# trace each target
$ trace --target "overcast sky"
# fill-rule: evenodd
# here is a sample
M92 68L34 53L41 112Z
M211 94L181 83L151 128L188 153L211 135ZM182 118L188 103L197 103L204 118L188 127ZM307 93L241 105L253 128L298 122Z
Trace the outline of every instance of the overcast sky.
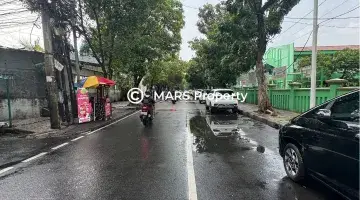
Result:
M27 12L19 12L16 14L6 15L2 15L0 21L0 45L4 46L17 48L21 46L19 40L29 41L31 30L33 26L32 22L36 20L38 15ZM346 27L359 27L359 19L346 19L330 20L320 26L318 38L318 45L359 45L359 28L343 28ZM188 61L194 54L188 46L188 42L197 37L202 37L198 31L196 25L198 18L198 8L207 3L215 4L220 2L220 0L182 0L184 6L185 26L182 32L181 58ZM296 47L300 47L304 46L312 29L312 21L313 13L311 12L307 17L294 26L294 22L298 22L298 19L293 19L285 18L282 28L282 33L275 37L268 47L274 47L294 42ZM359 6L359 0L319 0L319 4L325 1L319 8L319 18L330 18L339 15ZM313 9L313 0L303 0L286 16L292 18L302 18ZM34 41L39 38L43 47L41 24L41 19L38 19L37 23L39 26L34 26L33 31L30 40ZM19 11L23 6L19 3L11 3L11 4L0 6L0 13L7 13L9 9ZM358 9L340 17L359 17L359 9ZM311 46L312 42L312 38L310 38L306 46ZM10 22L20 22L26 23L11 25ZM293 28L287 30L291 25ZM4 1L0 0L0 4Z

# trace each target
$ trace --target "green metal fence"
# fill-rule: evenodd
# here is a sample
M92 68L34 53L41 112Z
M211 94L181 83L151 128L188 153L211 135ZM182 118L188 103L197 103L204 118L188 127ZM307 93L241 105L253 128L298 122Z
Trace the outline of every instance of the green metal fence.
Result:
M310 108L310 88L300 88L301 84L297 83L290 84L290 89L275 89L274 86L276 85L269 85L268 94L273 107L278 109L294 111L299 113L304 112ZM340 87L342 82L336 79L332 81L329 81L330 87L328 88L317 88L316 93L316 105L322 104L328 100L341 95L342 95L359 88L355 87ZM243 94L247 94L246 103L254 104L258 104L257 95L257 87L244 87L244 88L235 89Z

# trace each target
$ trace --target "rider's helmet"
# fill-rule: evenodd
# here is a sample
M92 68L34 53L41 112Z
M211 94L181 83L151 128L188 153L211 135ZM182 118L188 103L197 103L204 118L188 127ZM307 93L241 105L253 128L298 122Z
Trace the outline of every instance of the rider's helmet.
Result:
M145 97L148 98L152 95L151 94L150 91L146 91L145 93Z

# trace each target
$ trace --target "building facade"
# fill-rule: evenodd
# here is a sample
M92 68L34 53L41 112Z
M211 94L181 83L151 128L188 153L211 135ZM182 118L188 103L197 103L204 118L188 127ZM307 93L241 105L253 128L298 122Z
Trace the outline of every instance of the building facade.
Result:
M311 56L312 52L312 47L294 47L294 43L291 44L269 48L266 52L264 56L264 64L267 70L266 74L268 82L275 84L277 88L287 88L290 86L288 84L296 79L296 76L300 75L305 77L310 76L311 67L304 68L302 72L298 70L298 61L302 58L307 56ZM257 81L252 78L255 71L255 67L247 73L241 74L238 79L235 87L253 86L257 86ZM317 46L318 52L322 54L333 55L338 51L346 49L359 49L360 45L346 45L344 46Z
M44 66L44 53L39 52L1 47L0 48L0 121L4 121L8 120L9 113L8 112L8 103L7 101L8 97L6 80L1 78L9 75L13 78L9 82L9 91L12 119L19 119L40 117L42 108L47 107L46 94ZM93 57L85 56L79 56L80 66L80 79L83 78L94 75L99 76L103 75L101 68ZM120 91L116 91L112 90L110 93L110 98L115 101L120 99ZM75 57L72 53L71 57L73 78L76 79L75 61Z

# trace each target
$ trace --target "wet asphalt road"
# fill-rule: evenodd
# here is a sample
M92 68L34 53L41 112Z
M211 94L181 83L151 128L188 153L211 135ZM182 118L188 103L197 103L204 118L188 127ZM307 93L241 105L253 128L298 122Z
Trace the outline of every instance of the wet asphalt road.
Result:
M81 138L30 162L18 164L10 171L0 174L0 199L8 200L31 199L161 199L189 199L188 191L195 191L197 199L292 199L301 200L324 199L336 199L340 198L332 192L313 181L308 181L304 186L294 183L287 178L284 171L281 158L278 154L278 131L268 126L244 117L222 113L214 115L207 114L202 104L188 102L180 102L176 104L173 111L170 103L166 102L157 104L156 118L151 126L145 127L141 124L138 113L127 118L113 125ZM190 184L187 177L194 178L195 184ZM227 132L237 132L232 136L227 138ZM187 143L190 138L191 148L187 148ZM189 155L192 155L192 162L189 162Z

